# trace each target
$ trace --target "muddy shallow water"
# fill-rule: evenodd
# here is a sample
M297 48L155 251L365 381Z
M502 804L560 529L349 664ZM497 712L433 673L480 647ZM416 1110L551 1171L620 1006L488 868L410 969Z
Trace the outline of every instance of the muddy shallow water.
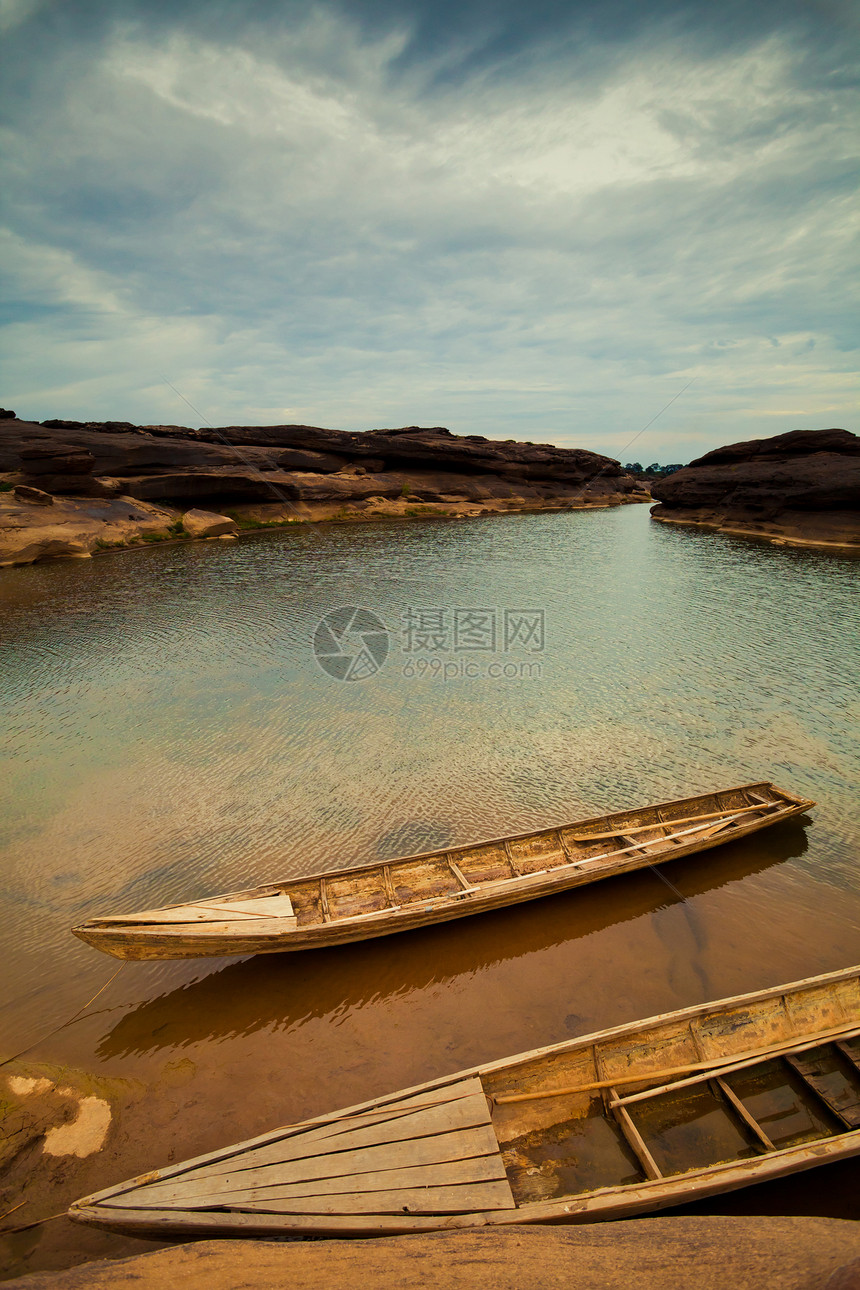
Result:
M29 1218L142 1170L475 1063L687 1004L800 978L860 960L857 788L858 561L652 525L644 506L612 511L305 530L0 571L0 708L5 736L0 762L0 962L0 1057L18 1051L73 1013L118 966L68 935L74 921L545 824L755 779L768 779L820 802L813 815L683 861L539 902L411 934L313 954L126 966L93 1006L91 1015L33 1049L26 1061L108 1080L116 1106L105 1149L72 1165L59 1204L32 1179ZM707 1212L859 1213L860 1168L851 1163L708 1203ZM370 608L389 631L387 657L370 656L367 679L336 681L315 660L311 640L323 615L351 604ZM3 1241L6 1275L150 1246L58 1222Z

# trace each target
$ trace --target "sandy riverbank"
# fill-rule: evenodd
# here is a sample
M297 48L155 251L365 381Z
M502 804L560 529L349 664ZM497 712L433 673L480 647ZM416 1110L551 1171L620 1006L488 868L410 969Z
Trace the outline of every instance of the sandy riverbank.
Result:
M502 499L487 499L477 503L464 498L432 503L413 497L355 499L349 502L313 501L249 504L228 507L228 515L195 508L184 510L124 496L107 500L73 497L27 496L37 490L23 489L0 493L0 568L54 558L85 559L106 553L139 549L160 543L231 538L248 533L306 523L366 523L378 521L425 519L454 520L501 514L567 510L592 510L651 500L647 494L605 494L599 500L573 501L564 497L550 497L541 501L513 496Z

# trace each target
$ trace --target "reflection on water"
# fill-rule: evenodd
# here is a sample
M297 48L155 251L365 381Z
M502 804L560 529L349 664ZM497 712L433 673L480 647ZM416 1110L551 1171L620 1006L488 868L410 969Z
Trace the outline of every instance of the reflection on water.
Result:
M393 997L420 999L421 992L439 986L452 986L518 960L520 964L560 948L564 954L578 941L611 928L621 934L624 924L683 904L699 893L712 890L802 855L808 843L801 817L774 827L761 839L742 839L679 865L637 873L577 891L476 917L465 928L447 923L398 936L314 951L310 957L287 954L256 957L228 964L207 976L142 1003L124 1015L102 1038L97 1051L101 1057L118 1057L215 1039L220 1041L262 1029L288 1030L314 1019L337 1017ZM579 1012L570 1009L554 1020L563 1027L558 1039L604 1023L583 1003ZM659 878L671 875L671 888Z
M843 966L860 958L860 885L857 874L857 562L651 525L645 507L617 511L501 517L485 521L299 529L245 539L0 571L0 719L7 736L0 758L0 954L0 1047L14 1052L74 1012L110 975L114 964L69 936L71 924L98 913L159 904L434 846L540 827L587 814L767 778L820 802L810 823L769 831L677 864L634 875L531 905L361 946L245 961L131 964L99 1000L93 1014L40 1047L38 1055L133 1081L150 1091L125 1117L128 1175L153 1166L152 1107L167 1107L176 1158L466 1066L634 1018ZM545 609L547 639L539 676L513 680L417 678L404 671L400 616L415 608ZM389 658L377 677L353 685L335 682L314 663L310 643L316 623L329 609L352 603L373 608L394 633ZM165 1102L164 1072L178 1061L188 1078Z

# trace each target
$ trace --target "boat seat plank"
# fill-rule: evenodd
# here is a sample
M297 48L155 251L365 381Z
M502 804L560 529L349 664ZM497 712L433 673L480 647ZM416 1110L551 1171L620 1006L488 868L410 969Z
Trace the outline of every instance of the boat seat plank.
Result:
M645 1142L624 1105L612 1105L618 1097L617 1090L611 1086L607 1091L611 1101L610 1105L616 1120L623 1134L638 1160L646 1178L654 1181L659 1180L663 1176Z
M720 1077L716 1077L713 1082L719 1089L726 1101L764 1147L769 1151L775 1150L774 1144L764 1130L728 1083Z
M468 880L456 862L453 856L449 854L446 858L448 867L462 889L466 891L475 890L476 885Z
M464 1159L499 1154L498 1144L491 1127L482 1127L405 1140L271 1164L265 1168L240 1168L221 1174L201 1170L197 1175L143 1186L116 1198L112 1203L135 1206L145 1204L203 1203L202 1198L263 1186L299 1184L321 1179L344 1178L387 1170L448 1163Z
M513 854L510 842L505 839L503 845L506 857L511 868L513 876L517 877L523 874Z
M645 840L625 834L619 832L616 836L628 846L632 850L637 851L645 855L650 855L654 854L655 842L657 851L662 849L664 842L663 838L655 840Z
M326 878L322 876L319 881L319 891L320 905L324 921L328 922L332 920L328 896Z
M839 1041L835 1045L845 1058L860 1072L860 1048L846 1042Z
M786 1060L799 1077L842 1123L848 1128L860 1128L860 1075L855 1071L852 1076L838 1068L834 1070L834 1063L827 1061L826 1055L814 1052L787 1056Z

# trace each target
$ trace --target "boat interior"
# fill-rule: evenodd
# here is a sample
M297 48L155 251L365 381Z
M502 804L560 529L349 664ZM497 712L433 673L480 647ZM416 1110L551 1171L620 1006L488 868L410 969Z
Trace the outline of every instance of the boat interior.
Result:
M623 811L568 825L322 875L315 875L172 907L90 919L85 926L95 928L136 924L209 924L206 931L215 931L218 925L249 923L277 919L280 927L308 928L345 920L351 921L419 906L432 910L436 904L491 893L498 886L577 871L597 877L629 862L632 868L653 858L668 859L675 852L716 843L813 804L790 796L766 782L673 802Z
M670 1020L653 1030L543 1057L484 1076L483 1083L492 1105L492 1120L517 1206L661 1179L752 1159L788 1148L821 1143L860 1128L860 993L856 976L844 982L796 994L791 993L686 1020Z

